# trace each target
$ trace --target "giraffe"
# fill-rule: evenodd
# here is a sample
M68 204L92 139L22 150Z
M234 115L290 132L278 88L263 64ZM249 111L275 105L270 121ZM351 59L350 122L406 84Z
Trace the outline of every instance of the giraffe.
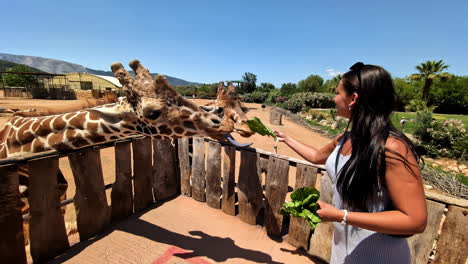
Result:
M247 123L248 119L246 115L248 109L242 106L241 99L239 95L238 95L232 82L228 82L228 86L226 91L223 80L218 83L217 93L217 97L215 101L202 106L202 108L209 112L216 113L224 120L230 120L232 125L233 125L232 130L236 133L243 137L249 137L255 133L250 128ZM225 138L234 145L240 147L247 147L253 144L251 143L244 144L237 142L231 135L227 135Z
M197 105L183 98L171 87L163 75L159 75L153 80L147 69L137 60L132 60L129 65L137 75L134 79L119 62L112 64L111 69L126 90L126 96L120 98L118 103L90 108L74 112L45 116L30 117L14 116L8 120L5 126L0 132L0 158L7 158L54 149L58 151L76 149L107 141L139 134L150 136L160 139L165 139L198 136L209 136L217 139L232 132L233 128L232 120L222 119L216 114L207 112ZM27 174L22 174L19 181L27 187L22 188L23 213L28 210L27 195L27 188L28 183ZM61 198L66 191L67 184L64 178L59 176ZM25 232L25 241L29 236Z

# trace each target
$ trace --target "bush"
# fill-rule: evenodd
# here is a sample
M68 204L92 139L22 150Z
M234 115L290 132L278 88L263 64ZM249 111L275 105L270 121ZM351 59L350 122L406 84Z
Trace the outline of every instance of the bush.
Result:
M430 119L428 122L429 116L426 111L425 113L422 112L417 115L416 121L417 119L416 129L414 134L419 141L419 145L424 149L425 155L432 157L443 157L461 159L466 159L466 147L468 144L468 136L464 127L464 124L459 120L448 120L442 121Z
M428 110L432 112L437 107L435 106L426 107L426 102L422 100L418 100L416 99L414 100L410 100L408 104L405 106L405 110L408 112L417 112L421 111Z
M254 91L254 92L242 95L242 98L244 102L255 103L264 103L270 94L267 92Z
M335 106L333 99L335 95L326 93L297 93L292 95L290 99L285 102L286 109L292 112L296 113L302 111L304 107L315 108L331 108Z
M414 136L418 139L423 142L429 142L430 138L428 130L431 126L432 119L432 113L433 112L428 109L424 109L426 110L418 111L416 114L415 125Z

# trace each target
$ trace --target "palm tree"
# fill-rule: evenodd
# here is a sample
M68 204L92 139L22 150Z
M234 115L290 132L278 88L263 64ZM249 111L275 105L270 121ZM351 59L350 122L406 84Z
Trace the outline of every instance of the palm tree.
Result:
M444 63L443 60L436 61L427 61L420 64L415 67L420 73L410 75L409 78L415 80L424 80L424 84L422 96L422 100L423 100L427 103L429 99L429 95L430 89L434 79L439 78L443 80L448 78L451 74L442 71L450 67Z

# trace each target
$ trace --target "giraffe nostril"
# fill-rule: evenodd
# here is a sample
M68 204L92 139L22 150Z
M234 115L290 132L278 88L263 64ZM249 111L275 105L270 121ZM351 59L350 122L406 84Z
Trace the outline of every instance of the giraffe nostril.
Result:
M211 119L211 121L215 124L220 124L220 120L216 119Z

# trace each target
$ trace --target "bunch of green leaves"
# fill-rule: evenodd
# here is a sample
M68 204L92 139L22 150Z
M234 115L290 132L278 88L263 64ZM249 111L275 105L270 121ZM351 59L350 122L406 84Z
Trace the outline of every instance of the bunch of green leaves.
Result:
M306 219L310 226L312 230L316 228L316 226L322 221L316 213L319 208L318 203L317 203L320 196L320 192L316 188L312 187L303 187L294 191L291 195L292 202L285 202L279 212L284 215L291 215L294 217L300 217Z
M247 121L247 123L249 127L252 131L264 136L266 135L271 136L277 141L277 137L274 131L272 130L262 123L260 119L256 117L253 117L253 118Z

